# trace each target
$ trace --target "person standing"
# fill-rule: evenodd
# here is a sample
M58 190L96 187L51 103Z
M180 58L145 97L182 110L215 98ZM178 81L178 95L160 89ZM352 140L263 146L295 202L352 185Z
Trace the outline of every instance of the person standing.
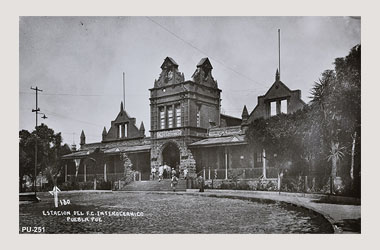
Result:
M168 164L167 169L167 175L170 180L172 176L171 175L171 171L172 169Z
M154 167L151 168L151 173L152 177L151 177L153 181L155 178L156 172L156 168Z
M172 175L171 181L171 185L174 193L176 190L176 186L178 183L178 177L177 179L176 175ZM174 169L173 171L175 171Z
M186 167L183 171L184 179L187 180L188 169Z
M171 173L172 177L175 176L176 176L176 172L175 168L173 168Z
M159 171L158 175L159 173L159 178L158 178L160 183L160 181L161 181L163 177L164 167L165 166L160 165L159 169L158 173Z
M202 176L203 175L199 175L198 179L198 183L200 188L199 192L204 192L204 180Z

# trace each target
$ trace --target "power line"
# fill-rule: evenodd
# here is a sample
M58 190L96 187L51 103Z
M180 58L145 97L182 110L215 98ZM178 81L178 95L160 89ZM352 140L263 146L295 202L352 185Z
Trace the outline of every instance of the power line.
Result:
M119 94L80 94L62 93L45 93L40 95L46 95L63 96L70 96L91 97L95 97L108 96L112 97L113 96L119 96ZM32 94L34 93L30 93L21 91L18 93L23 94ZM133 93L135 94L130 94L130 96L142 95L146 95L144 94L137 94ZM149 93L145 94L148 95L149 95Z
M64 115L58 114L52 111L47 110L45 109L47 114L60 117L67 119L72 120L79 122L84 123L98 127L103 127L104 125L97 124L81 120L69 117Z
M149 17L145 17L175 37L191 47L201 53L210 58L224 67L229 70L242 77L246 78L246 79L255 83L261 85L265 87L269 87L252 79L244 74L241 73L230 67L226 64L223 62L218 60L213 57L209 56L206 52L200 49L191 43L187 41L170 30L161 24L157 22L153 19Z

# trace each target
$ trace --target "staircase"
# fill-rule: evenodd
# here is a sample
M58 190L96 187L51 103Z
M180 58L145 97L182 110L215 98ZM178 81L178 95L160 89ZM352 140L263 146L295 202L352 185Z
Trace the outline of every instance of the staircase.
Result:
M162 180L159 182L158 180L148 181L134 181L124 186L121 190L126 191L173 191L171 185L171 180L169 179L164 179L166 180ZM184 180L179 180L179 181L176 187L176 191L186 191L186 181Z

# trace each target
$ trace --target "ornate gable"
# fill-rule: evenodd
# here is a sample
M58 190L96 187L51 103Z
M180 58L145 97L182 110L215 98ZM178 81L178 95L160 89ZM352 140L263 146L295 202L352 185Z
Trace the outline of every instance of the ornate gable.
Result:
M155 87L162 87L166 85L174 84L184 82L184 74L178 71L178 67L179 65L170 57L166 57L161 67L162 70L158 79L159 80L155 80L154 88Z
M130 117L123 107L123 103L121 103L120 108L120 110L115 120L111 122L111 126L108 132L103 131L102 137L104 141L108 141L126 139L139 138L143 138L145 135L145 129L141 130L142 129L139 130L136 126L136 119L132 117Z
M214 79L212 75L212 70L213 68L208 58L202 58L198 64L197 63L197 68L195 72L193 73L192 78L194 82L205 85L207 86L216 88L217 87L217 83Z

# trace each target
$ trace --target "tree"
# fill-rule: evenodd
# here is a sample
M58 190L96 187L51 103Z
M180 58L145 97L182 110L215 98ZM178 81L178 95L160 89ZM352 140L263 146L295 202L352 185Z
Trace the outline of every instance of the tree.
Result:
M264 148L266 151L266 159L272 167L276 167L279 172L289 167L290 162L293 168L287 170L300 174L308 171L304 169L306 156L302 143L304 135L303 126L300 126L303 124L306 117L306 109L291 114L282 114L265 119L261 118L254 121L249 127L247 131L247 136L249 143L253 145L254 148L260 149Z
M62 138L60 133L55 134L53 129L49 128L44 124L40 124L32 133L26 130L19 131L19 169L20 191L22 191L22 181L24 176L29 176L34 182L35 178L34 174L35 166L35 144L37 139L37 173L43 173L55 184L56 179L62 171L63 161L61 160L61 156L70 152L68 144L62 145Z
M361 90L361 86L360 79L361 75L360 62L361 46L358 45L352 48L348 56L335 59L335 69L326 71L322 74L322 78L314 84L311 94L312 98L311 102L313 115L320 120L319 129L324 145L324 152L328 161L331 161L331 178L337 177L337 163L340 161L344 163L341 168L341 175L344 179L349 179L352 185L356 176L360 175L360 161L356 160L360 157L360 140L361 106L360 98ZM351 152L347 151L351 147ZM360 185L356 185L355 190ZM346 163L351 162L351 164Z
M315 82L311 90L311 102L301 110L291 114L283 114L265 119L257 119L250 125L247 131L248 141L256 148L264 148L272 153L267 154L267 160L279 168L284 168L287 162L292 162L291 172L296 173L302 172L306 173L316 169L326 177L330 175L334 180L338 175L343 181L347 192L355 191L356 195L360 195L360 160L361 144L360 140L361 120L361 103L360 99L361 91L361 79L360 64L361 46L357 45L351 49L348 56L335 59L335 70L327 70L323 72L320 79ZM308 166L308 170L301 167L305 162ZM326 164L331 161L330 165Z

